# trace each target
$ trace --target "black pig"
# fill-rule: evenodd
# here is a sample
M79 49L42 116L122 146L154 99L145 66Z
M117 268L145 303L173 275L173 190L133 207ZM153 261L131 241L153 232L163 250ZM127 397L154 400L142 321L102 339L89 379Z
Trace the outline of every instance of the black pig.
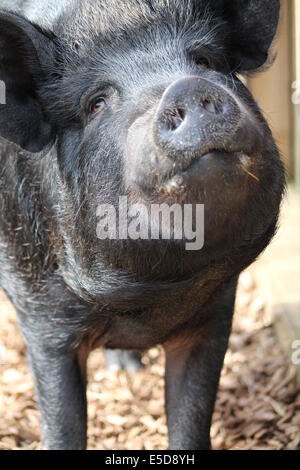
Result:
M265 249L275 233L285 181L283 167L270 130L251 94L238 78L238 74L256 71L268 61L270 47L277 30L280 8L280 0L83 0L70 2L49 28L45 29L16 14L1 10L0 19L0 78L6 87L6 103L0 106L0 282L16 309L27 346L41 411L44 449L84 449L86 445L86 359L92 348L102 346L111 351L130 351L115 354L120 361L136 363L136 353L161 343L166 351L166 405L171 449L210 449L210 426L220 374L231 328L238 276ZM186 239L155 239L101 240L97 233L97 209L101 203L118 207L119 196L127 196L129 204L138 203L150 208L152 204L205 204L205 244L200 251L186 251Z

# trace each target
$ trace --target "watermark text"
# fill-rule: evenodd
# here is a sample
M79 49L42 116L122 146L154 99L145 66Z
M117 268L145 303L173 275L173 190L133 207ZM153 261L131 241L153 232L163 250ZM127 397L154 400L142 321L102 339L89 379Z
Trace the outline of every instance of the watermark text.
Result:
M153 204L149 206L141 204L129 204L127 197L119 197L119 205L116 209L113 205L107 204L103 204L98 207L97 212L97 237L102 240L184 240L186 251L198 251L202 249L204 245L204 205L200 204L187 204L182 206L174 203L171 207L167 204Z

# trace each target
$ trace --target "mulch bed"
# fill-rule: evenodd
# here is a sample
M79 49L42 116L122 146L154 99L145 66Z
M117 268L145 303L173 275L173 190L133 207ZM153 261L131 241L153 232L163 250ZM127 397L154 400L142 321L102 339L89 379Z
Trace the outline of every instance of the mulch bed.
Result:
M300 449L300 395L295 386L295 376L289 362L282 353L275 338L271 320L267 316L262 299L258 295L251 274L247 272L242 275L237 301L235 321L229 349L225 361L212 428L212 441L215 449L274 450L286 449L291 450ZM88 445L90 449L162 450L168 447L167 430L164 412L164 358L162 349L157 348L148 352L143 359L145 367L141 372L131 375L123 372L115 373L106 373L102 351L96 351L91 354L89 361L88 411L89 421ZM23 340L17 325L14 310L1 292L0 294L0 450L17 449L38 449L40 445L39 414L35 398L33 384L26 359L26 352Z

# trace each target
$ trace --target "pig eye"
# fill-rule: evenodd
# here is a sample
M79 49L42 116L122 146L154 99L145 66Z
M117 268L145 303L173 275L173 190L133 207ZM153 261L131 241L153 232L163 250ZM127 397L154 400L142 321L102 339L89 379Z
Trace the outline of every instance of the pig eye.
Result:
M91 115L95 115L98 114L104 110L106 103L106 99L101 96L99 96L92 100L89 107L89 112Z
M194 62L198 65L207 68L211 68L212 66L212 65L211 61L209 57L195 54L194 53L193 58Z

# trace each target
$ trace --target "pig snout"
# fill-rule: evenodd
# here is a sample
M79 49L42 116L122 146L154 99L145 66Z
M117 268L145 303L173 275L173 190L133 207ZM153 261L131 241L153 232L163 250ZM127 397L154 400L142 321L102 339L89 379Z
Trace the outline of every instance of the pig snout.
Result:
M224 137L233 139L236 134L242 119L242 113L236 101L219 87L200 77L189 77L177 81L168 87L163 96L158 108L154 121L154 139L159 150L166 153L172 159L179 162L184 157L187 165L195 159L208 151L224 144Z
M251 156L258 153L262 145L261 132L250 110L232 91L219 82L197 76L189 76L173 82L164 92L156 108L149 111L132 125L128 135L127 168L127 184L130 189L141 190L146 193L153 192L167 184L167 188L176 189L179 183L181 191L185 189L187 194L192 184L194 195L204 176L208 185L217 183L218 178L226 167L228 177L238 173L237 168L252 164Z

